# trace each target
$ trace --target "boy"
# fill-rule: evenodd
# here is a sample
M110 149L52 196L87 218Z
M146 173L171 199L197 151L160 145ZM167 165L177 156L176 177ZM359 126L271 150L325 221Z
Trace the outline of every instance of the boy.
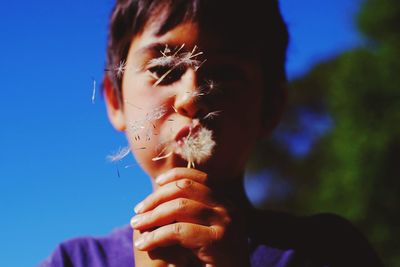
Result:
M242 184L245 164L256 141L270 132L278 122L285 99L285 78L284 63L288 36L275 0L256 1L208 0L118 0L111 18L107 63L104 85L108 115L115 128L126 133L132 151L137 161L152 180L154 191L135 207L136 214L130 222L135 232L126 227L104 238L84 238L72 240L60 245L52 256L41 266L287 266L380 266L379 260L364 238L344 220L332 215L321 215L304 218L253 209L246 198Z

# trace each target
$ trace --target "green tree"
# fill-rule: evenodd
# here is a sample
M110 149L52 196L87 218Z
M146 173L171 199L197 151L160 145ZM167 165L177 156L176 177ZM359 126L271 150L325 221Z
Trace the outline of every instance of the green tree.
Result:
M269 142L264 143L258 151L272 150L269 157L263 157L258 152L253 167L279 168L286 177L290 177L297 190L286 200L285 205L304 213L325 212L334 212L351 220L363 230L388 266L400 266L400 247L396 237L400 236L400 214L397 206L400 201L400 0L365 0L362 5L358 18L359 29L364 35L367 42L364 46L347 52L330 61L318 65L308 74L291 84L290 91L291 97L287 115L282 127L288 130L298 127L297 107L305 106L319 113L328 112L332 117L334 126L330 132L319 141L308 155L302 158L294 157L288 151ZM267 208L271 204L263 203Z

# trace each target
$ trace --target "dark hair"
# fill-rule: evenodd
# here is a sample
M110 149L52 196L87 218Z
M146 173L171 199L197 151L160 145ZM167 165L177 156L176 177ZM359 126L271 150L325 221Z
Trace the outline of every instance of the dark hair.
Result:
M237 47L242 47L241 51L246 51L246 55L252 53L259 61L263 70L263 74L269 88L279 89L286 81L285 63L288 40L287 28L282 18L279 8L278 0L250 0L246 1L240 0L116 0L110 21L107 51L107 69L114 69L121 61L126 59L132 38L143 30L147 22L162 14L164 21L160 22L157 34L162 35L179 24L186 21L197 21L200 26L221 36ZM109 72L107 72L108 78L117 92L121 97L121 79ZM238 33L243 36L245 38L238 38ZM249 40L257 40L253 43L249 43Z

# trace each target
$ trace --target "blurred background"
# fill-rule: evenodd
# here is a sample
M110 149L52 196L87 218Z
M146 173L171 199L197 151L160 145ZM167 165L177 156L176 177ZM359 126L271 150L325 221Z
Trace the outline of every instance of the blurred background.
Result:
M56 245L63 240L84 235L105 235L118 226L127 224L133 213L133 207L151 191L150 183L131 156L116 164L107 162L106 156L127 144L123 135L114 131L107 121L103 100L99 93L104 65L108 17L113 4L113 0L52 1L48 0L34 1L2 1L0 12L1 87L0 92L0 239L0 251L2 266L34 266L50 254ZM291 35L287 67L290 80L288 108L284 120L271 139L260 144L249 165L246 181L247 191L254 204L261 208L286 210L298 214L310 214L318 212L333 212L348 218L364 232L388 266L400 266L399 244L396 237L400 236L400 217L397 206L400 201L400 30L400 2L396 0L343 0L329 1L307 0L281 0L281 7Z

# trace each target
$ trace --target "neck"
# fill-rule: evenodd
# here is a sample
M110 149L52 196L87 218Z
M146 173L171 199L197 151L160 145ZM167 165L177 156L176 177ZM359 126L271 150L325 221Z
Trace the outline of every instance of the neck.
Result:
M249 201L245 192L244 185L244 175L241 175L237 177L232 177L229 179L225 179L221 181L221 183L219 179L209 179L212 181L219 181L217 182L210 182L210 186L214 191L215 195L223 201L226 201L229 205L233 205L234 209L243 214L250 212L253 207Z

